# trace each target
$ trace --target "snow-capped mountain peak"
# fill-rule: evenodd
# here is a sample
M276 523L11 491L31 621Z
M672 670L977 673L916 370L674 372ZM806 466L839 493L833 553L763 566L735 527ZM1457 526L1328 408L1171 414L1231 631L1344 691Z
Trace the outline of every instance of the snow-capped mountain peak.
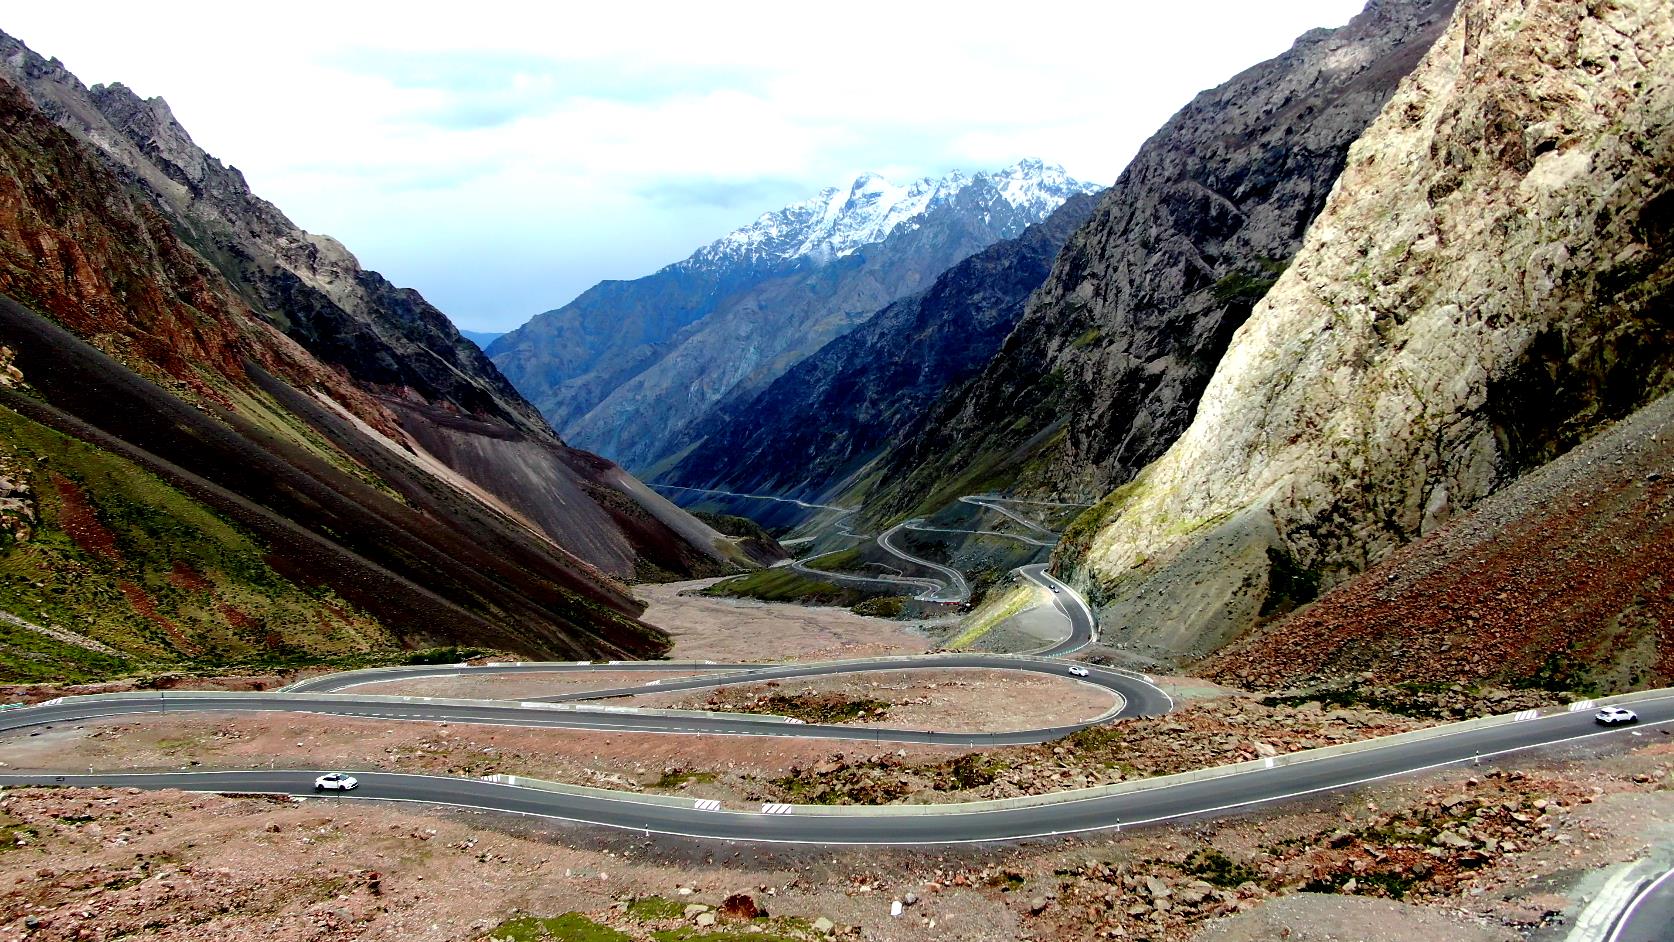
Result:
M957 169L939 178L926 177L901 186L873 172L860 173L843 186L827 188L812 198L769 213L701 249L683 264L787 261L801 257L825 260L849 255L865 246L881 242L904 225L976 187L981 206L1002 204L1021 217L1023 226L1042 220L1073 194L1095 192L1100 187L1071 178L1060 166L1027 158L1011 166L996 171L967 174Z

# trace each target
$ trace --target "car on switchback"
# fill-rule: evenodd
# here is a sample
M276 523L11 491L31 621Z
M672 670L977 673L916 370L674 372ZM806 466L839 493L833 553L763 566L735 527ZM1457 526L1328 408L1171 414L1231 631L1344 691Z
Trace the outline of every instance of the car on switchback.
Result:
M1089 672L1085 667L1078 665L1073 665L1068 668L1068 671L1071 675L1079 677L1085 677L1089 676Z
M322 775L314 780L314 791L347 791L358 787L358 780L348 774L332 772Z

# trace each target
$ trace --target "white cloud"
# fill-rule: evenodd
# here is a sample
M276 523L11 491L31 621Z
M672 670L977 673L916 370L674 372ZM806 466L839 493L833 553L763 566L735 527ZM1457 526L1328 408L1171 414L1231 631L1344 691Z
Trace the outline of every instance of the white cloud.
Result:
M1028 155L1058 161L1078 176L1109 183L1141 142L1190 96L1281 50L1306 28L1344 23L1359 0L1288 0L1283 4L1190 0L1157 5L1063 3L637 3L530 5L495 1L469 4L300 2L277 7L217 3L32 5L9 10L3 27L89 82L124 81L142 95L163 95L201 146L244 171L255 188L307 228L331 233L399 282L415 286L468 327L506 327L562 302L599 278L642 275L783 201L798 184L805 195L863 168L904 176L997 165Z

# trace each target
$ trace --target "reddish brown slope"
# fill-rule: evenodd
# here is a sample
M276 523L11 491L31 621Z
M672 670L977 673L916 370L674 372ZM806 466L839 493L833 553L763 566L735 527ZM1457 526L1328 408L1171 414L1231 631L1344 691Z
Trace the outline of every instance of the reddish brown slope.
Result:
M1485 680L1573 689L1617 690L1674 683L1674 398L1664 398L1507 489L1425 539L1397 551L1379 565L1281 622L1261 628L1198 667L1211 678L1241 686L1289 686L1315 678L1369 671L1381 682L1468 682Z
M268 566L295 584L328 589L374 616L386 629L410 643L448 641L490 645L538 656L649 655L665 649L666 638L636 619L642 607L616 582L519 520L377 437L403 441L403 422L340 370L326 366L253 314L240 296L93 153L46 118L12 86L0 80L0 330L30 388L0 388L0 406L132 462L242 529L266 548ZM608 522L608 515L590 501L581 508ZM229 634L237 634L236 617L221 613ZM112 585L144 573L110 573Z

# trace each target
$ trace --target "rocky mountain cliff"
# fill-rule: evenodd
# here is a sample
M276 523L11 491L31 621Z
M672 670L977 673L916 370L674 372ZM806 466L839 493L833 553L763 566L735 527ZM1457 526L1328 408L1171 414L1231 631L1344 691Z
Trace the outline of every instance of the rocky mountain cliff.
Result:
M616 578L720 571L729 562L716 548L720 535L653 495L625 483L623 472L567 448L474 343L462 337L445 316L415 291L395 287L377 273L363 270L350 252L330 237L303 232L276 207L252 193L240 173L198 148L161 98L142 99L120 84L87 88L57 60L44 59L13 38L0 33L0 76L10 77L46 115L97 153L112 172L167 220L175 235L215 268L244 304L327 365L342 368L378 405L381 433L501 509L537 526L546 537Z
M1097 197L1082 194L1070 198L1043 222L983 250L946 270L929 289L891 304L852 331L824 346L753 396L729 396L681 436L693 445L657 480L674 485L815 498L860 473L874 457L916 423L944 389L968 379L987 364L1016 323L1031 292L1042 284L1065 241L1092 213Z
M1160 455L1191 420L1200 394L1237 327L1288 262L1343 166L1344 154L1443 28L1452 0L1377 0L1346 27L1308 32L1287 52L1197 96L1147 142L1104 197L1094 216L1070 241L993 363L976 380L946 395L921 425L880 461L880 487L867 497L868 514L880 518L931 510L960 493L1011 487L1029 495L1094 500Z
M562 308L540 315L490 346L489 356L566 438L641 471L684 447L680 431L727 395L757 391L798 361L900 297L925 289L941 272L972 253L1038 222L1071 195L1092 189L1035 160L996 173L960 174L898 188L870 173L810 200L768 215L644 279L601 283Z
M1195 421L1166 455L1084 517L1060 547L1058 565L1090 588L1116 640L1167 659L1210 650L1268 616L1352 576L1665 391L1674 379L1674 324L1674 9L1650 0L1596 4L1559 0L1466 0L1436 44L1348 155L1348 164L1295 260L1236 335L1203 396Z

